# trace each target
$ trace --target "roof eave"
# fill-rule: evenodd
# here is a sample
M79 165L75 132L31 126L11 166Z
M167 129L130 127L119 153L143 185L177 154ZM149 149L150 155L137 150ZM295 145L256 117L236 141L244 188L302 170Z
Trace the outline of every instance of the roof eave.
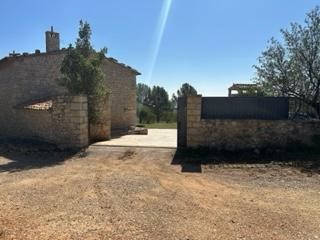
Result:
M118 60L111 57L106 57L104 58L112 62L125 68L131 71L137 75L137 76L140 75L141 75L141 73L135 69L131 67L130 66L123 63L118 62Z

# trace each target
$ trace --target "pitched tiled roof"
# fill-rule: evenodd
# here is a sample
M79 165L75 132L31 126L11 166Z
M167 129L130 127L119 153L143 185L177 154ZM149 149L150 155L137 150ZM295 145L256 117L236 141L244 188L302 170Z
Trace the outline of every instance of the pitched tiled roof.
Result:
M140 75L142 74L135 69L123 63L118 62L118 60L111 57L106 57L106 59L112 62L122 66L134 72L138 75Z

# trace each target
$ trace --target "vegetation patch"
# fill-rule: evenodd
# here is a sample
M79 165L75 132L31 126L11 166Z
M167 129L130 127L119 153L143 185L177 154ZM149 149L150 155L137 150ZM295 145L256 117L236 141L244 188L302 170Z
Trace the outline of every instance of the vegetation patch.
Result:
M100 52L96 52L93 48L90 41L92 32L89 24L80 20L79 35L74 47L70 44L65 57L62 63L61 70L63 77L58 80L60 85L64 86L72 94L84 94L88 96L88 104L89 120L92 122L96 122L99 117L99 110L93 107L96 102L104 101L108 93L107 87L104 82L104 75L101 69L101 65L105 57L107 51L104 47Z
M165 123L167 122L159 122L159 123L143 124L136 125L139 126L144 127L150 129L177 129L177 123L175 122Z

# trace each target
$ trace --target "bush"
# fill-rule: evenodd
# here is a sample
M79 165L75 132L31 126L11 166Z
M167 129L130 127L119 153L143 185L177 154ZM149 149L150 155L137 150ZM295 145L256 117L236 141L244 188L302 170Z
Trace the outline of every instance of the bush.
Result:
M161 116L161 121L163 121L167 123L169 123L176 122L177 120L177 112L175 111L165 111Z
M151 110L149 107L143 105L139 105L141 106L138 106L137 113L139 119L139 123L148 123L146 124L154 123L156 120L156 116Z

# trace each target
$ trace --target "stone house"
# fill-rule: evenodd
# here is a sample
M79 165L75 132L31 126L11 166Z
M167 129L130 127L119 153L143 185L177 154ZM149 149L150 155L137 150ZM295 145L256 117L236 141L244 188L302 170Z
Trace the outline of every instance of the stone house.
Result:
M65 88L58 84L57 79L61 77L60 69L62 61L66 53L66 49L60 49L60 38L59 33L55 32L52 30L45 33L46 45L46 52L41 52L38 50L31 54L28 53L18 54L14 52L8 56L0 60L0 87L1 91L0 96L0 137L27 138L37 138L52 142L65 147L82 147L88 145L90 138L88 129L90 125L87 114L87 96L70 96ZM102 69L105 75L105 83L110 92L109 97L105 103L99 106L104 113L105 121L100 123L103 131L102 138L107 139L113 134L127 131L129 127L136 124L136 76L141 74L138 71L107 56L103 62Z

